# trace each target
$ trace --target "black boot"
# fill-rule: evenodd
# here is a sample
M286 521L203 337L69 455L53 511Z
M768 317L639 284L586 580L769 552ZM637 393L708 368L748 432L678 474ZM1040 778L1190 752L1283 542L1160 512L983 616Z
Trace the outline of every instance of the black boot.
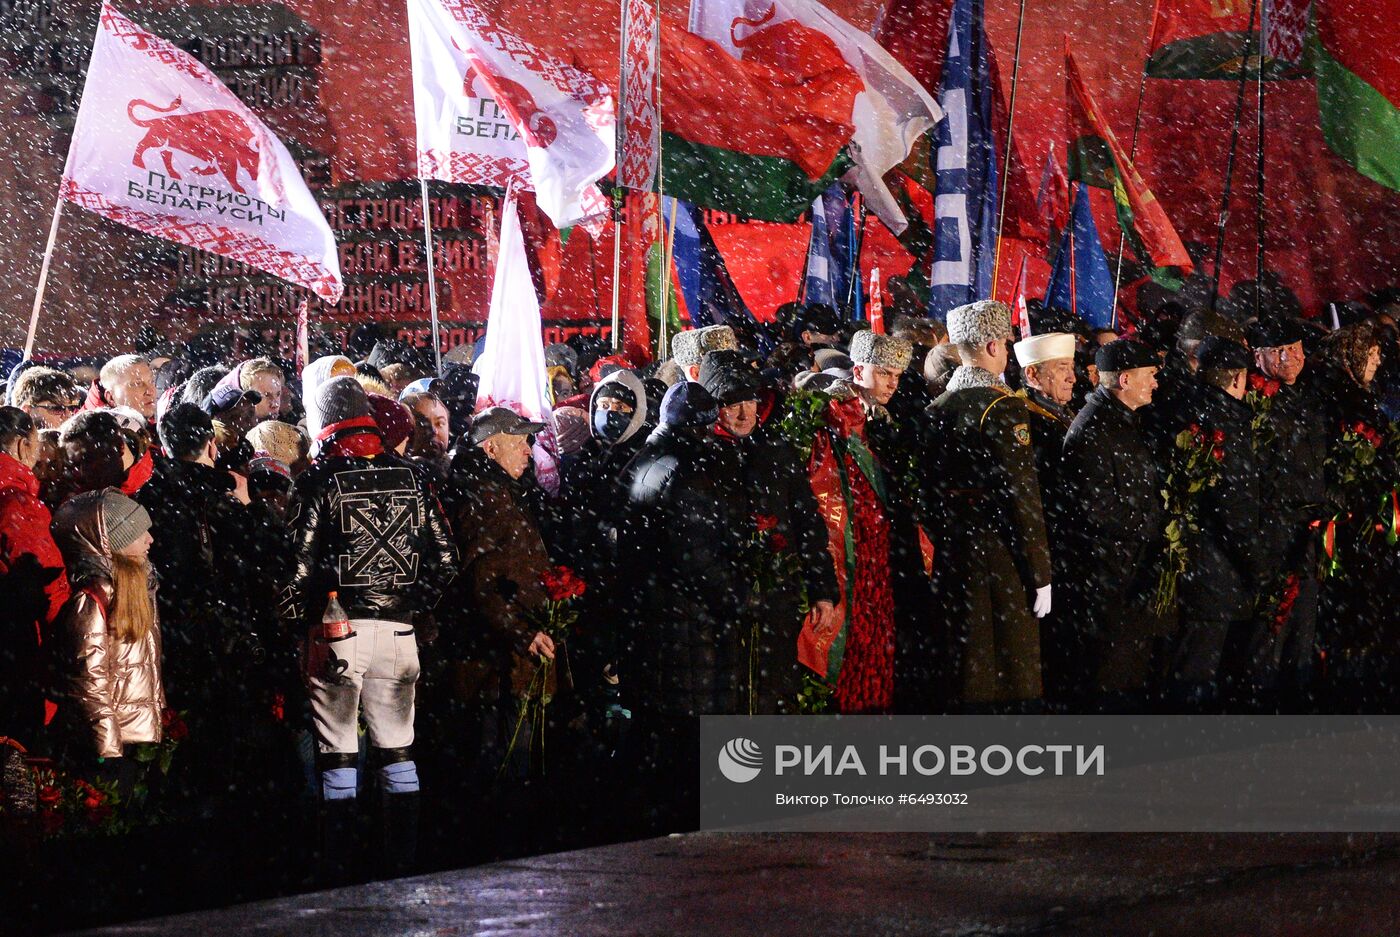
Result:
M381 800L380 825L380 873L382 878L398 878L410 875L415 871L420 807L420 794L416 792L405 793L383 794Z
M355 798L338 800L322 801L319 810L320 840L320 852L317 858L316 875L317 884L323 888L340 887L354 882L355 859L358 853L356 829L359 819L358 803Z

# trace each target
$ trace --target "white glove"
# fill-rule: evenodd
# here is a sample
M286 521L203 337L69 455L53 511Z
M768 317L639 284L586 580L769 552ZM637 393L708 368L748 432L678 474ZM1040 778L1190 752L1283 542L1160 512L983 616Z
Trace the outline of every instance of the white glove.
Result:
M1033 607L1034 615L1038 618L1043 618L1051 613L1052 603L1052 586L1049 584L1036 589Z

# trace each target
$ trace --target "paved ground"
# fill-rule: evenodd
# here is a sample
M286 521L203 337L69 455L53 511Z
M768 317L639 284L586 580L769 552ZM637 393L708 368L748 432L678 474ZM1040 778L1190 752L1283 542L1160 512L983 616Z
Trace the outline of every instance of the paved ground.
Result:
M1164 835L694 834L596 848L114 927L85 933L150 937L258 935L325 937L448 937L452 935L763 935L767 937L841 935L997 935L1066 934L1172 937L1232 935L1400 935L1400 835Z

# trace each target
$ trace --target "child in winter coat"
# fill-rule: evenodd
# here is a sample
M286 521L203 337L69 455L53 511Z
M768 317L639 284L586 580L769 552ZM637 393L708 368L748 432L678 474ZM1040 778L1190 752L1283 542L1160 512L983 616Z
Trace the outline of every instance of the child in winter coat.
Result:
M54 638L59 667L60 725L67 730L71 757L79 771L98 763L97 775L126 785L134 771L131 744L161 742L165 695L161 677L160 635L154 596L154 580L147 557L151 545L150 518L144 508L114 488L74 495L57 510L53 530L69 571L72 595L56 623Z

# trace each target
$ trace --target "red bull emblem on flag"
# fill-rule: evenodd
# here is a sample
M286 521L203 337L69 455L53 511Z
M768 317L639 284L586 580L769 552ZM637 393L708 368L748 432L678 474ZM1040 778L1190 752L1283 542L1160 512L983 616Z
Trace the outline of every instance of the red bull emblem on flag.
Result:
M554 58L492 22L483 11L468 0L408 0L419 176L452 182L507 187L515 185L535 190L538 205L558 227L605 218L610 205L595 183L614 168L614 103L606 88L588 74Z
M328 303L338 302L343 291L333 234L286 148L251 111L200 62L167 41L141 29L110 6L104 4L60 191L62 198L137 231L237 260L306 288Z

